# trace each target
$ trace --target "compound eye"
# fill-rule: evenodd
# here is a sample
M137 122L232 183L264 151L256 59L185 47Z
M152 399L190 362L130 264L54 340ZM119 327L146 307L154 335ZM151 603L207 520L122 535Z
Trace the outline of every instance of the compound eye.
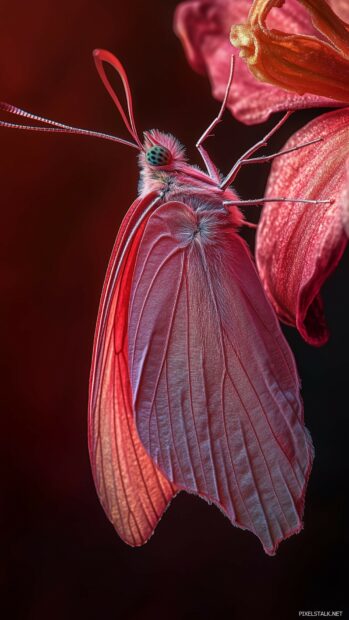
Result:
M148 149L146 153L146 161L153 166L163 166L167 165L171 162L172 158L171 152L167 148L160 146L155 145Z

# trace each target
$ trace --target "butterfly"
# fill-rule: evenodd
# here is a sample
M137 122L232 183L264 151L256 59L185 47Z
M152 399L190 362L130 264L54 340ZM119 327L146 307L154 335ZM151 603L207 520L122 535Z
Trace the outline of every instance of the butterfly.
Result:
M312 442L304 423L299 381L292 353L282 333L274 311L267 300L246 243L239 234L239 227L248 223L238 208L245 204L260 204L264 199L240 200L231 186L243 164L270 160L275 155L252 158L289 116L288 112L266 137L248 150L223 178L203 145L222 117L233 78L233 59L222 108L197 143L206 171L188 163L184 149L175 137L156 129L144 132L144 141L139 138L134 119L132 97L127 75L120 61L107 50L95 50L94 59L100 77L115 104L132 140L71 126L38 116L2 102L1 110L43 123L45 127L0 121L1 126L39 131L74 133L115 141L138 150L140 177L138 195L123 219L110 259L101 296L93 350L89 390L89 452L96 489L105 512L123 541L135 547L147 541L172 498L183 489L217 505L235 526L251 531L260 539L266 553L273 555L280 541L301 530L305 493L313 458ZM125 92L127 109L123 107L105 72L106 62L120 75Z

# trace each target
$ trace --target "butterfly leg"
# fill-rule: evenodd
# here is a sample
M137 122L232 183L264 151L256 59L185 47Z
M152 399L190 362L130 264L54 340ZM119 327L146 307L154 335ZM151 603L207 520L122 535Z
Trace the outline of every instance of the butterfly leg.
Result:
M292 111L287 111L281 119L264 137L264 138L248 149L235 163L230 171L223 180L220 185L220 188L224 191L229 185L233 183L241 167L246 164L247 160L249 162L249 158L258 150L263 147L267 146L269 140L288 119L292 113Z
M199 139L196 144L196 146L205 164L208 173L210 177L218 183L220 182L219 172L218 172L217 168L211 159L203 145L206 139L210 136L211 132L217 125L220 122L226 107L228 97L233 79L234 71L234 56L232 55L231 59L230 70L227 85L225 90L225 94L223 99L221 107L217 116L210 124Z
M323 141L324 138L320 137L315 139L295 146L291 148L285 149L269 155L247 159L240 162L241 165L244 165L260 163L266 163L280 156L290 153L319 142Z
M267 202L288 202L293 203L316 204L331 204L334 202L333 199L320 200L314 199L306 199L281 197L275 197L271 198L265 198L242 200L232 200L224 201L223 204L225 206L233 205L238 206L254 206L263 205Z
M286 202L293 203L316 204L330 204L334 202L333 199L320 200L308 199L289 199L285 197L274 197L272 198L262 198L256 199L238 200L232 200L224 201L223 204L225 207L234 206L240 207L249 206L263 206L267 202ZM258 224L244 220L243 225L249 228L256 229L258 228Z
M229 174L220 185L220 188L224 190L234 181L238 173L243 165L255 164L260 163L267 163L272 160L278 157L298 150L322 141L323 141L323 137L319 137L319 138L297 145L291 148L285 149L275 153L269 155L247 159L245 155L237 161Z

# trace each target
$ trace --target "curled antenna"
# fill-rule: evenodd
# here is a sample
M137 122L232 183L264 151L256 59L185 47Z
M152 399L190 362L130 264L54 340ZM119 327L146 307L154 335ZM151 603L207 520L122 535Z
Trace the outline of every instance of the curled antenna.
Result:
M82 135L98 138L120 143L138 150L144 150L136 129L133 112L131 92L126 73L121 63L114 55L104 50L95 50L93 54L97 69L102 81L117 107L124 123L135 143L107 133L72 126L37 115L12 105L4 102L0 102L0 110L21 117L41 123L48 126L44 127L37 125L27 125L0 120L0 127L32 131L56 133L66 133ZM103 66L103 62L107 62L115 69L122 79L126 97L128 114L128 118L120 102L107 77Z
M120 61L111 53L105 50L95 49L93 55L97 70L102 81L106 89L117 107L127 129L141 150L144 150L143 146L139 138L136 127L134 117L131 91L125 70ZM128 119L119 99L110 83L104 70L103 62L110 64L117 72L121 78L124 88L126 97L128 113Z

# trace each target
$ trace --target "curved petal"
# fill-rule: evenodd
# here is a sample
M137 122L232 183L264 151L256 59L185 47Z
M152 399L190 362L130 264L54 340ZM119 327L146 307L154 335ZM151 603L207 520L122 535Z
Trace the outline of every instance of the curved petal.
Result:
M328 332L323 316L322 302L319 292L323 283L336 266L344 250L347 240L344 229L348 221L348 179L349 143L349 108L322 115L293 135L286 146L291 147L322 136L323 141L274 160L265 197L285 196L293 198L333 200L332 204L306 204L282 202L265 204L258 229L256 251L257 263L264 287L277 312L282 320L297 327L304 339L311 344L320 345L327 341Z
M332 9L325 0L297 0L308 12L317 31L317 36L309 36L309 34L292 34L288 30L272 29L266 21L270 12L278 6L283 14L283 3L278 0L254 0L246 22L241 24L233 24L231 32L231 43L241 50L240 55L246 62L252 74L262 81L302 95L308 93L319 96L325 96L337 101L349 103L349 27Z
M252 0L190 0L180 4L176 10L174 24L175 31L181 40L189 62L196 71L203 74L208 74L212 87L213 96L219 100L223 99L229 73L230 59L234 50L229 41L231 25L246 21ZM233 85L229 96L228 107L237 119L247 124L263 122L274 112L324 106L339 105L331 99L307 94L301 96L256 80L242 60L237 58ZM273 11L268 19L268 27L295 33L300 33L312 35L316 33L304 8L295 0L289 0L282 9Z
M160 206L148 221L140 246L135 267L129 317L129 363L136 421L141 440L154 461L175 485L215 503L235 525L253 532L259 537L267 554L274 554L279 542L301 529L304 497L312 460L311 441L304 427L298 379L291 351L284 339L274 312L267 301L247 248L224 213L201 210L195 211L183 203L173 202Z
M146 219L141 224L123 260L119 272L121 254L125 246L125 241L139 214L152 203L154 193L145 198L136 200L126 215L117 237L105 279L97 322L90 378L89 411L89 450L96 489L105 512L123 540L133 546L144 544L152 533L168 503L177 491L157 468L147 454L139 439L134 421L127 355L128 346L127 331L127 318L132 278L136 255Z

